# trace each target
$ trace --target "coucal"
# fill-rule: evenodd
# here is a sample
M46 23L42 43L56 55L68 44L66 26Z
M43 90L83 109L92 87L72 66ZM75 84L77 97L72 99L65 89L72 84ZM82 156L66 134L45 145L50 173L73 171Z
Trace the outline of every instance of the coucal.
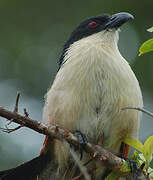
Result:
M103 138L102 146L113 153L120 154L124 157L127 157L129 149L127 145L122 145L122 139L126 137L137 137L139 128L139 124L141 113L133 110L121 110L122 107L129 106L143 107L141 91L137 80L127 61L123 58L118 49L119 31L119 27L130 19L134 19L132 15L128 13L123 12L117 14L109 15L105 14L89 18L80 23L71 34L63 49L59 64L59 69L52 85L46 95L46 99L43 114L48 125L52 124L56 124L73 132L79 132L85 136L88 141L95 144L99 143L99 138ZM69 180L78 175L79 175L80 171L71 154L70 148L74 149L66 143L50 138L46 137L40 156L16 168L0 172L1 180L23 179L43 179L45 180L50 179ZM85 166L88 167L98 167L90 175L92 179L98 180L103 179L107 175L108 169L100 167L97 161L93 160ZM88 154L84 153L81 163L83 164L91 158ZM79 159L79 153L77 153Z

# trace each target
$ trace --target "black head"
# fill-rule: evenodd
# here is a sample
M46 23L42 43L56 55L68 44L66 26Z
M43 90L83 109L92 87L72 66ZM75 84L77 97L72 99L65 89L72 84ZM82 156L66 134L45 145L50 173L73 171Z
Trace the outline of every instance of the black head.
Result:
M104 15L99 16L95 16L87 19L80 23L76 28L71 34L70 38L69 38L68 42L72 42L71 43L79 40L83 38L93 34L101 31L105 29L106 23L107 23L109 19L109 15L104 14Z
M69 47L72 44L77 41L81 39L89 36L96 33L100 32L100 31L109 29L116 28L116 29L126 22L131 19L133 19L133 17L131 14L127 13L119 13L111 16L106 14L101 15L99 16L95 16L87 19L80 23L76 28L71 34L70 37L66 43L65 43L62 55L60 59L60 61L59 65L61 66L63 62L64 55L66 51Z

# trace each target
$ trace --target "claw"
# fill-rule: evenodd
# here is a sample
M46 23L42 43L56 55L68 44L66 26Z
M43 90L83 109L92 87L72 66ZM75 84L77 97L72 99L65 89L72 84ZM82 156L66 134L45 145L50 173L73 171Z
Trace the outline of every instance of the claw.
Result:
M136 180L138 175L139 167L136 161L131 160L127 158L126 161L128 161L130 165L131 170L132 170L133 175L132 180Z
M85 147L87 143L87 140L84 134L83 134L79 131L75 131L74 134L76 136L80 143L79 152L80 150L80 160L82 160L83 156L83 150Z

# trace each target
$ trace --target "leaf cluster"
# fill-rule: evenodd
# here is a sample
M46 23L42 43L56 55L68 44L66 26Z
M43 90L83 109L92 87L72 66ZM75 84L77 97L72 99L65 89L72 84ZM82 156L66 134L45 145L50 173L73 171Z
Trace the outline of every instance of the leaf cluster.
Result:
M153 51L153 38L151 39L150 39L144 42L141 46L139 50L139 56L143 54L148 52ZM153 27L150 28L146 30L149 32L153 32Z

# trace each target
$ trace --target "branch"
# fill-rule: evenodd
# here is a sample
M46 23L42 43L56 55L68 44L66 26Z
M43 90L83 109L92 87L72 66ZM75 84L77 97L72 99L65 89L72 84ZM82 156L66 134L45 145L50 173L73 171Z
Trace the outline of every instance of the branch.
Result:
M4 107L0 107L0 116L5 118L10 121L6 126L6 129L2 128L0 128L2 130L5 132L10 133L19 129L24 126L29 128L37 132L51 137L62 141L64 140L79 149L80 147L80 143L77 138L77 137L73 135L70 131L61 128L57 125L52 125L48 127L44 124L28 117L29 115L25 108L24 109L24 116L18 114L18 106L20 95L19 91L17 94L15 106L13 112L3 108ZM92 159L96 159L102 163L105 166L112 170L117 172L122 176L126 177L128 179L132 179L133 175L130 166L127 161L118 157L110 152L106 150L99 145L94 145L89 142L88 141L85 147L85 151L91 155ZM138 178L145 179L147 179L144 174L143 172L143 168L140 168L138 174L139 174ZM14 122L20 125L19 126L13 129L9 129L7 126L13 122ZM80 179L83 175L84 174L80 174L76 179ZM128 108L133 109L130 107L124 107L123 110ZM133 107L138 110L140 109ZM103 138L100 140L103 141Z
M152 117L153 117L153 113L150 112L142 108L132 106L129 106L121 108L121 110L131 109L140 111Z
M52 125L48 127L44 124L35 120L33 120L30 118L26 116L23 116L15 112L12 112L7 110L2 107L0 107L0 116L5 118L20 125L20 126L24 126L34 130L35 131L42 134L53 137L53 138L58 139L62 141L65 140L75 146L79 148L79 144L80 146L78 139L72 133L65 129L60 128L58 125ZM120 175L125 177L129 179L132 179L132 175L130 166L129 165L125 160L120 158L98 145L94 145L89 142L87 142L87 144L85 148L85 151L90 154L92 158L96 159L102 163L102 165L103 165L119 173ZM146 179L141 169L140 168L139 175L140 175L144 177L143 179ZM125 169L127 170L124 170L124 167L130 167Z
M14 113L15 111L17 114L18 110L18 105L20 96L20 92L17 93L16 101L14 109Z

